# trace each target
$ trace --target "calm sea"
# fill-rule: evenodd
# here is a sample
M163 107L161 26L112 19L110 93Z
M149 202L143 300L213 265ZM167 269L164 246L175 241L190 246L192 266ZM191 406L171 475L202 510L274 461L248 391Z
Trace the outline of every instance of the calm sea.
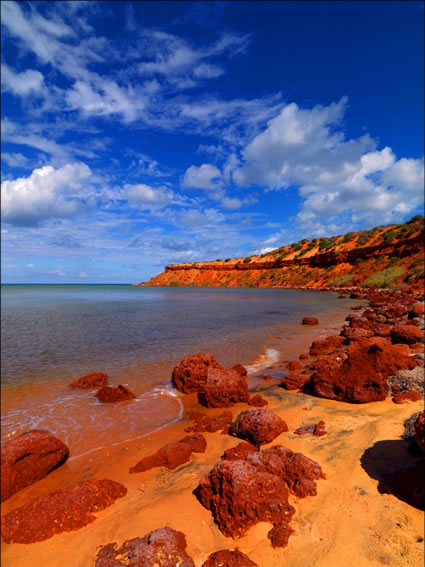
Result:
M182 410L181 396L168 385L173 367L186 355L198 352L211 352L225 367L239 363L250 365L260 355L267 353L272 356L294 337L309 332L299 323L304 316L317 315L322 322L337 317L342 320L353 301L337 299L335 294L322 292L272 289L168 288L133 287L126 285L2 285L2 437L6 438L31 428L46 428L69 444L73 455L80 454L107 443L138 437L180 418ZM68 383L90 372L106 372L111 385L126 384L136 394L136 401L110 405L101 405L90 390L71 390Z

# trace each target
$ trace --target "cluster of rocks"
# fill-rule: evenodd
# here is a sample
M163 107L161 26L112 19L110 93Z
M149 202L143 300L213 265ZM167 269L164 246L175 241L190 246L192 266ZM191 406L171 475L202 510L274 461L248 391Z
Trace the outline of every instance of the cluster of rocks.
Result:
M114 403L128 400L135 399L135 395L124 385L121 384L115 387L109 386L107 384L108 375L104 373L90 373L74 381L70 385L70 387L76 389L91 389L100 388L95 395L101 403Z

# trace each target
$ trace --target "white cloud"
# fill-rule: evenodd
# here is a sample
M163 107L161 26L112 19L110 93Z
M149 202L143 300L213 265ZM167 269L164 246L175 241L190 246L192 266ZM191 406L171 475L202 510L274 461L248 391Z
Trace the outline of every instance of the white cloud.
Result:
M29 69L21 73L15 73L10 67L5 64L1 64L1 73L2 89L5 91L9 91L20 96L26 96L30 94L42 93L44 86L44 79L42 74L38 71Z
M85 272L80 272L79 275L80 278L85 278L87 277L87 273Z
M25 167L28 163L28 158L21 153L17 152L3 152L1 155L2 160L6 162L9 166L13 168L16 167Z
M174 195L172 191L163 187L155 188L145 184L127 184L124 186L126 199L146 208L162 206L172 203Z
M203 164L200 166L190 166L186 171L183 177L181 185L185 188L193 188L209 190L216 190L220 188L222 175L220 171L216 166L209 164Z
M29 177L4 181L1 185L2 198L1 203L2 219L8 223L26 226L33 226L46 219L54 217L66 217L76 214L80 208L81 203L78 193L91 175L91 171L88 166L82 163L70 163L59 169L55 169L51 166L45 166L34 170Z

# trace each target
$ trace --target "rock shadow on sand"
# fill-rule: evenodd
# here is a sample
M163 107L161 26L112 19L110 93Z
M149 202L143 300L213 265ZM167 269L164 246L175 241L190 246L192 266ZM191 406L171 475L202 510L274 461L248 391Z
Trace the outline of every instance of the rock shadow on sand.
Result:
M410 505L421 510L425 510L425 461L424 456L412 456L413 451L409 440L386 440L376 442L373 446L366 449L361 458L361 465L370 477L378 481L378 491L382 494L391 494Z

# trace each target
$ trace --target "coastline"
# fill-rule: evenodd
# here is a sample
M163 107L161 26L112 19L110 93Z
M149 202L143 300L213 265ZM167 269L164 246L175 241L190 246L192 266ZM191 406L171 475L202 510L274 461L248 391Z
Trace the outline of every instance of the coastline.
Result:
M224 450L237 445L238 439L218 433L205 433L208 448L204 454L193 454L189 462L173 471L161 468L130 475L128 471L138 460L170 442L184 437L189 415L199 410L213 417L224 410L200 408L195 394L182 395L183 418L143 437L94 451L88 455L72 458L45 478L15 494L2 505L2 515L36 497L90 478L115 480L127 486L128 494L106 510L96 513L96 521L79 530L60 534L37 544L3 544L3 558L8 567L85 567L94 563L98 547L111 542L121 543L130 538L143 536L154 529L169 526L186 534L187 552L199 567L214 550L238 548L263 567L281 567L285 565L304 567L377 567L385 563L414 567L421 564L423 543L414 542L423 531L423 513L388 494L380 494L377 489L377 481L369 476L361 466L360 459L366 450L385 440L399 440L405 419L423 408L423 400L396 406L389 397L384 401L365 404L349 404L277 388L279 374L285 373L282 361L306 353L312 340L332 334L342 326L339 318L328 325L303 329L303 345L295 336L275 338L288 348L280 351L280 360L260 371L277 378L267 381L252 375L249 379L250 392L260 392L269 402L268 408L282 417L288 425L289 433L283 433L274 441L315 460L322 466L327 479L318 481L318 495L300 501L292 496L291 503L296 510L292 524L295 531L287 547L273 549L266 535L271 525L267 523L259 523L238 540L224 537L214 523L210 512L203 508L191 492L219 459ZM304 423L314 423L321 419L329 425L331 431L323 437L293 435L293 431ZM247 408L246 404L236 404L231 410L233 417ZM353 306L362 304L360 300L353 300ZM367 513L368 523L363 522Z

